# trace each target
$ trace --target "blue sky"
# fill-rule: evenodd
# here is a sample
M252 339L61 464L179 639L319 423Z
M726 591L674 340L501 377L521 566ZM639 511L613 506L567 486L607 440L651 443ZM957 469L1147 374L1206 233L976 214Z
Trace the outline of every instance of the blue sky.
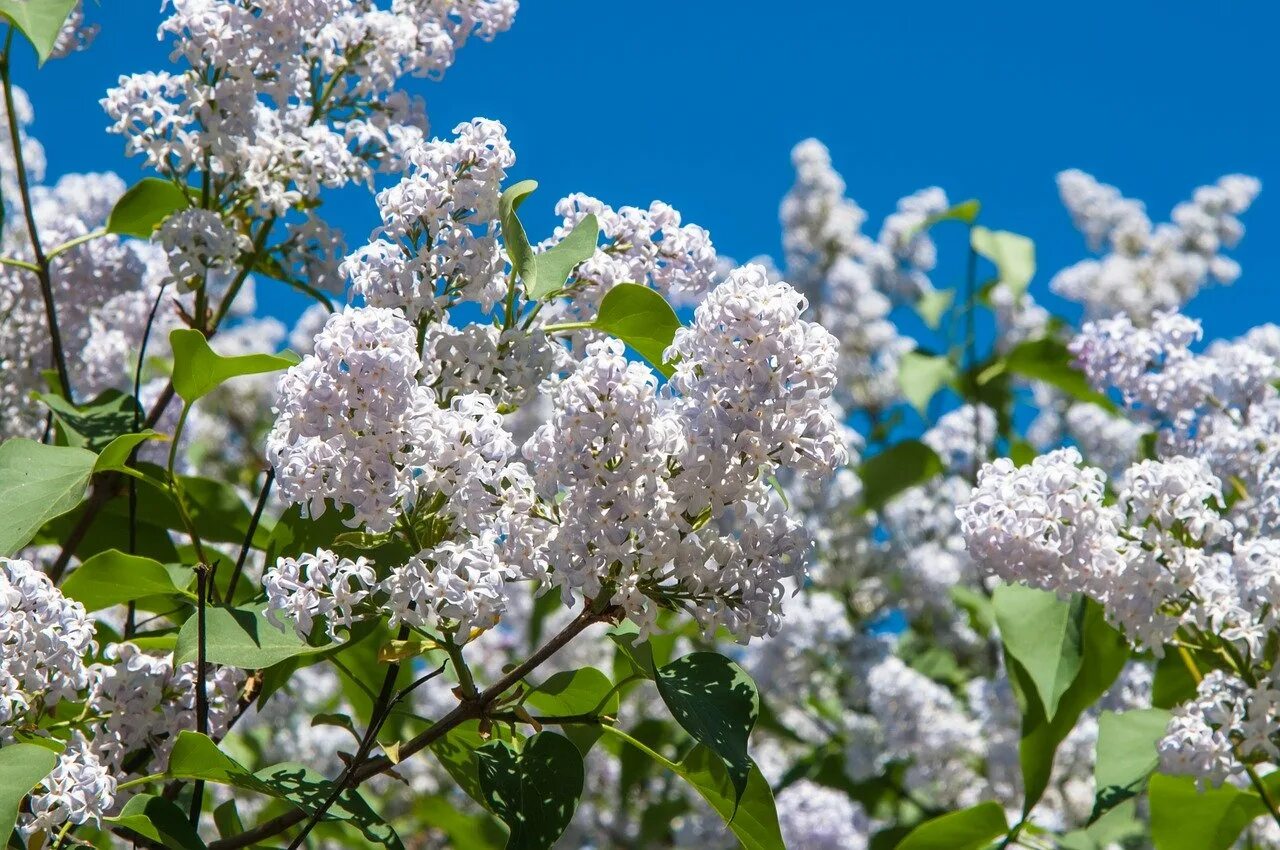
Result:
M1245 272L1235 287L1207 290L1190 306L1211 335L1231 335L1279 315L1280 259L1270 237L1280 231L1280 122L1272 95L1280 76L1274 49L1280 7L1264 2L1099 2L1083 0L1069 6L1022 2L875 4L828 0L799 4L706 0L629 3L583 0L526 0L513 29L491 44L471 43L442 83L413 82L425 97L435 133L478 114L505 122L519 157L514 177L535 177L543 186L523 211L535 236L550 227L552 202L570 191L585 191L615 205L663 199L709 230L721 252L742 259L780 251L776 206L792 180L788 152L797 140L814 135L826 141L856 200L870 212L872 230L900 196L927 185L942 185L953 199L980 198L985 224L1026 233L1037 241L1040 266L1032 291L1043 298L1051 272L1084 256L1085 248L1058 201L1053 177L1061 168L1080 167L1145 202L1157 222L1194 187L1235 170L1261 177L1264 192L1245 218L1248 234L1235 254ZM117 137L108 136L97 98L121 73L166 67L167 50L153 35L161 16L158 0L110 0L89 11L103 26L92 50L45 66L20 65L15 77L33 96L52 176L71 170L117 170L130 181L140 174ZM360 197L331 215L357 245L374 223L372 199ZM963 271L963 257L947 242L935 283L953 286ZM301 303L264 285L260 303L283 316L295 312Z

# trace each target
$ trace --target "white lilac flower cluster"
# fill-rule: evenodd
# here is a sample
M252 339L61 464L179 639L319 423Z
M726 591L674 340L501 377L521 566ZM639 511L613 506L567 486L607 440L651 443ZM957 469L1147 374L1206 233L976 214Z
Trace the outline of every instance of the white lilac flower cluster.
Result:
M140 313L139 328L144 321L165 268L162 254L152 246L109 235L91 240L60 254L51 261L50 275L63 349L76 384L74 391L85 398L122 383L128 363L141 335L129 336L124 320ZM29 401L31 393L47 390L41 374L52 362L52 348L37 275L22 267L0 265L0 340L0 368L6 379L0 386L0 436L38 436L43 425L43 412ZM103 224L115 200L124 192L124 183L112 173L63 176L55 185L32 187L33 213L41 241L47 247L85 236ZM22 217L11 208L0 249L7 256L31 262L35 259ZM6 204L13 204L17 193L4 195Z
M83 658L95 649L93 625L81 604L63 596L46 575L29 561L0 558L0 740L11 739L14 729L30 715L53 709L59 701L76 696L89 683L89 673Z
M899 201L897 211L887 217L876 240L860 232L867 215L855 202L845 196L845 181L832 167L829 151L814 138L799 143L791 153L797 180L780 207L788 279L808 295L816 316L840 341L840 397L843 404L875 408L888 404L897 396L896 371L900 356L915 347L912 341L900 335L888 315L894 303L912 303L933 288L927 276L936 263L936 248L923 225L928 217L949 207L945 194L938 188L929 188Z
M1121 196L1119 191L1076 169L1062 172L1058 178L1060 194L1074 221L1093 251L1107 250L1100 259L1085 260L1059 272L1050 283L1057 294L1084 305L1090 318L1124 315L1144 324L1160 311L1176 310L1193 297L1209 280L1230 285L1240 275L1239 265L1221 252L1235 246L1245 231L1238 217L1248 210L1261 188L1258 179L1242 175L1227 175L1212 185L1197 188L1191 199L1174 207L1171 223L1153 225L1141 203Z
M1201 336L1199 324L1178 314L1156 312L1145 327L1124 316L1089 322L1070 347L1096 390L1117 390L1131 419L1118 454L1099 452L1107 471L1083 465L1078 450L1070 448L1048 453L1019 468L1002 458L982 470L976 490L958 511L970 553L985 570L1002 579L1063 593L1082 592L1102 602L1110 619L1137 645L1160 654L1170 642L1219 642L1238 662L1238 671L1208 671L1195 699L1177 709L1160 747L1163 769L1216 784L1242 773L1248 762L1277 756L1274 740L1280 732L1280 693L1271 682L1266 648L1275 633L1280 569L1278 522L1280 402L1273 384L1278 372L1269 326L1256 329L1240 341L1217 343L1199 355L1190 348ZM1156 458L1133 461L1143 431L1154 429Z
M116 798L118 781L108 766L100 761L90 750L86 741L82 737L76 739L59 755L57 765L30 797L30 813L20 816L19 831L26 836L33 836L41 831L53 833L68 822L77 825L91 822L96 824L110 812Z
M373 597L394 620L421 626L439 616L469 626L492 627L509 603L508 581L532 580L560 589L566 600L603 593L648 629L654 622L656 598L687 607L709 629L722 624L742 638L775 632L785 578L803 570L804 540L766 483L775 471L819 479L846 461L845 436L827 402L835 379L836 343L827 331L801 318L807 304L799 294L753 265L734 271L697 306L692 325L677 332L668 353L676 372L662 389L650 368L626 358L620 341L602 339L567 350L537 325L492 331L482 324L450 326L445 308L466 300L489 310L507 287L502 248L474 234L434 238L474 213L490 238L500 179L513 160L500 125L478 121L460 127L458 143L431 142L406 156L422 169L379 196L385 230L403 244L358 251L345 263L367 305L335 313L315 339L314 352L283 376L268 451L282 495L319 516L327 504L353 511L349 521L378 533L434 515L445 523L408 563L393 566L377 584L368 571L325 552L279 563L266 575L271 608L308 634L314 618L337 614L327 628L349 625L358 606ZM582 265L586 275L622 261L656 287L696 294L709 286L709 239L658 204L648 218L625 209L615 217L598 207L616 242ZM540 393L551 405L550 418L523 444L523 463L497 409L517 407L552 370ZM431 257L454 257L460 239L464 252L486 253L479 277ZM593 302L606 281L591 280L583 297Z
M1244 681L1221 670L1212 670L1199 682L1194 699L1175 708L1165 735L1157 745L1163 772L1194 776L1201 787L1207 784L1216 786L1233 777L1241 775L1247 762L1280 757L1280 690L1269 684L1257 689L1250 688Z
M500 123L479 119L456 126L453 140L435 140L406 150L403 154L408 176L376 197L383 226L374 239L344 260L342 269L352 282L353 292L375 307L399 308L412 323L424 315L435 317L457 300L477 301L487 311L505 292L505 256L498 241L498 204L502 180L516 159Z
M548 305L549 315L558 319L572 317L591 318L605 293L619 282L639 283L652 287L677 306L695 304L721 279L721 266L708 232L696 224L683 224L680 212L662 201L653 201L647 209L625 205L616 210L599 200L581 193L576 193L558 201L555 210L563 221L539 248L544 250L559 242L588 215L594 215L604 239L593 255L578 266L572 286L573 298Z
M843 793L807 780L801 780L786 787L776 798L779 822L783 837L789 846L811 850L866 850L871 830L871 823L863 807Z
M243 2L236 0L178 0L159 32L174 39L173 58L187 61L182 73L152 72L124 76L102 101L116 133L125 136L127 152L145 156L148 166L179 181L194 171L207 171L220 196L233 192L244 198L256 215L281 215L326 189L369 179L372 168L402 168L401 154L420 143L425 119L421 105L394 88L404 75L439 76L454 62L456 50L471 36L489 39L510 26L517 7L515 0L458 0L444 3L407 0L384 9L367 0L323 0L302 4Z
M169 753L179 731L196 728L197 667L194 662L186 662L175 669L172 655L163 656L148 654L131 642L107 645L103 653L105 661L91 666L87 706L103 719L93 722L87 748L98 761L117 773L124 772L127 758L144 750L150 755L143 766L161 770L167 768ZM208 734L218 740L225 734L235 713L240 690L245 678L243 671L229 667L212 667L207 671L206 681Z

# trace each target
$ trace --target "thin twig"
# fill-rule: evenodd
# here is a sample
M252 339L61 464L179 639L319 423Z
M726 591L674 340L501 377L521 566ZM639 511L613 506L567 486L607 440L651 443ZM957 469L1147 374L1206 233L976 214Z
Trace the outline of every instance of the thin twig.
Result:
M74 402L73 392L54 301L49 261L40 242L23 154L20 127L15 106L10 70L11 51L15 27L9 26L3 52L0 56L0 76L7 113L17 181L36 267L35 272L38 278L48 326L53 359L63 393L68 401Z
M471 700L460 702L456 707L425 731L400 747L401 761L430 746L465 721L482 717L489 707L513 686L527 676L591 625L612 620L618 612L609 606L599 610L592 606L584 610L560 632L529 657ZM308 817L308 813L300 809L295 809L260 824L240 834L210 842L207 850L236 850L254 845L294 827ZM349 784L353 789L369 778L392 769L393 763L386 755L353 763Z
M226 592L226 597L229 602L234 602L234 594L248 556L255 535L271 491L274 479L274 467L268 467L264 481L259 493L255 509L253 513Z

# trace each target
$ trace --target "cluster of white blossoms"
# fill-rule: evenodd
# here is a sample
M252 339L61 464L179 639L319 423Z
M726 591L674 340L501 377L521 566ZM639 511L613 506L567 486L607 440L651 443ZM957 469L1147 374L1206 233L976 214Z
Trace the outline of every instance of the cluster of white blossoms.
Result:
M505 257L498 241L498 204L502 180L516 159L501 124L481 118L456 126L452 140L433 140L405 150L406 177L376 196L382 227L373 241L354 252L343 262L343 271L351 279L353 292L374 307L399 308L412 323L422 316L436 317L458 300L476 301L487 311L506 292Z
M1195 698L1174 708L1165 736L1158 743L1161 769L1168 773L1194 776L1201 787L1207 784L1217 785L1244 772L1246 763L1280 757L1280 691L1271 686L1253 689L1240 679L1220 670L1212 670L1198 684Z
M193 289L204 283L210 272L234 267L241 254L251 250L252 245L247 236L237 233L225 223L219 214L206 209L188 209L178 211L167 217L159 229L156 238L166 254L170 273L164 282L174 284L185 289Z
M141 767L130 765L137 772L146 772L147 767L162 770L167 768L169 753L179 731L196 728L196 700L197 680L196 663L188 662L174 667L172 655L154 655L143 651L134 643L109 644L102 653L105 661L91 666L87 705L101 719L90 725L91 736L86 747L100 762L118 773L124 773L129 759L144 751L148 755ZM208 669L206 680L208 734L220 739L229 727L245 677L242 671L228 666Z
M1223 501L1220 482L1200 459L1176 456L1162 461L1145 460L1129 468L1118 483L1116 503L1106 500L1106 475L1098 468L1086 467L1077 449L1069 448L1046 453L1021 468L1002 458L983 468L971 497L957 508L969 552L984 569L1000 579L1065 594L1081 591L1103 603L1110 619L1135 643L1159 653L1182 625L1217 632L1230 625L1232 635L1256 647L1260 635L1239 601L1231 574L1231 555L1215 550L1230 541L1231 524L1221 516Z
M327 632L335 640L339 639L339 630L348 628L360 619L354 609L367 599L376 579L371 563L363 556L355 560L340 557L325 548L309 553L294 558L282 558L263 575L263 582L269 601L268 618L282 625L281 613L303 637L311 634L316 616L324 618Z
M141 336L127 340L117 328L122 315L141 311L143 322L165 268L162 254L152 246L109 235L86 242L57 255L51 262L50 277L62 344L78 399L121 384L130 354ZM43 412L29 401L30 393L48 390L41 373L53 364L53 354L38 276L26 268L0 265L0 344L0 368L6 379L0 386L0 436L38 436L44 424ZM113 174L64 175L55 185L32 188L33 213L42 243L47 247L82 237L103 225L114 202L125 191L124 183ZM29 235L20 215L11 206L0 248L6 256L34 262ZM6 194L5 202L12 205L17 195Z
M1235 246L1245 231L1238 217L1248 209L1261 188L1258 179L1242 175L1226 175L1215 184L1198 188L1190 201L1181 203L1173 210L1171 223L1153 225L1141 203L1121 196L1119 191L1076 169L1062 172L1058 178L1061 197L1078 229L1084 234L1092 250L1107 249L1100 259L1083 261L1059 272L1050 283L1057 294L1084 305L1089 317L1100 318L1120 314L1145 324L1159 311L1176 310L1193 297L1209 280L1230 284L1240 275L1239 265L1221 252Z
M606 292L619 282L639 283L652 287L677 306L693 304L702 299L721 278L721 265L708 232L698 225L682 223L680 212L662 201L653 201L647 209L625 205L616 210L599 200L581 193L575 193L558 201L554 212L563 219L553 233L539 248L545 249L558 243L588 215L594 215L605 241L592 256L579 265L572 286L572 298L547 305L551 316L590 318Z
M871 830L871 823L863 807L843 793L807 780L800 780L786 787L776 798L779 823L785 841L791 846L808 850L866 850Z
M75 697L88 683L90 676L83 657L95 649L93 625L81 604L64 597L47 576L29 561L0 558L0 740L11 739L14 729L31 715L37 718L42 712L53 709L60 700Z
M438 76L453 63L457 49L471 36L489 39L510 26L518 4L512 0L458 0L454 2L397 2L385 10L369 0L323 0L302 4L261 3L254 0L179 0L159 31L174 38L174 59L184 59L189 67L181 73L153 72L124 76L102 101L117 133L124 135L128 152L145 156L148 166L179 180L194 171L207 171L219 196L235 192L259 215L281 215L325 189L369 179L373 168L402 168L401 154L420 143L425 122L422 106L394 87L404 75Z
M933 289L927 275L936 264L936 247L923 225L929 216L948 208L947 196L935 186L900 200L896 212L887 217L876 240L860 232L867 214L845 194L845 181L833 168L828 150L814 138L799 143L791 152L797 180L780 207L787 277L809 297L816 318L840 340L840 403L876 409L892 402L899 392L896 382L898 358L915 347L911 340L900 335L888 316L894 303L912 303Z
M111 769L94 755L83 738L77 738L59 755L57 765L30 797L30 812L21 816L18 830L27 837L42 832L55 832L68 822L72 824L97 823L110 812L116 798L118 781Z
M282 496L319 516L328 504L353 511L349 522L378 533L438 518L416 558L386 568L377 584L368 570L324 552L279 564L266 574L271 610L309 634L316 616L344 628L371 597L396 621L423 627L434 618L487 629L509 605L509 582L531 580L560 589L566 601L603 593L646 628L653 627L657 600L689 609L708 630L723 624L742 639L777 631L785 579L803 571L805 542L767 482L776 471L818 479L846 462L845 436L828 401L835 382L836 340L803 317L805 298L755 265L734 270L697 305L691 326L678 330L667 354L676 372L662 388L650 367L628 359L619 340L550 339L546 313L520 325L506 304L500 322L452 326L446 310L466 300L490 311L507 291L504 251L494 239L499 182L513 161L501 125L480 120L459 126L457 142L431 142L405 155L419 168L377 198L385 226L372 243L344 264L365 304L333 315L315 339L314 352L280 378L276 421L267 446ZM584 263L567 290L572 311L596 302L620 274L690 297L711 287L713 258L706 234L660 203L645 214L627 207L617 214L577 197L562 233L590 206L612 241ZM551 405L548 418L519 449L498 413L534 401L534 390ZM455 264L459 257L476 257L475 271Z

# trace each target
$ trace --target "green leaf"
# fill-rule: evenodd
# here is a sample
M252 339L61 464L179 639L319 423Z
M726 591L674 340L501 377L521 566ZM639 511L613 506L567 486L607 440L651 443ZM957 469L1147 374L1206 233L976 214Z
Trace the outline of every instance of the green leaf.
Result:
M127 465L130 454L138 445L148 440L168 440L168 436L150 429L137 433L121 434L102 449L94 466L93 473L120 472L145 480L145 475Z
M1006 231L993 231L978 225L971 230L971 245L974 251L990 260L997 267L999 282L1005 285L1016 296L1025 292L1036 270L1034 241L1024 236Z
M1075 679L1083 660L1083 638L1084 598L1078 594L1069 601L1064 601L1055 594L1017 584L1002 584L994 590L992 600L996 619L1006 651L1020 663L1031 679L1047 718L1051 720L1058 710L1059 700Z
M879 510L893 498L909 488L922 484L944 471L944 464L933 450L918 440L911 439L899 442L865 460L859 468L859 475L863 483L863 505L868 510Z
M526 702L548 716L589 715L616 717L619 709L619 697L608 677L594 667L557 672L528 693ZM584 757L601 734L598 724L568 724L561 729L580 749Z
M594 255L599 235L599 226L595 214L588 214L560 242L543 252L534 256L532 274L525 278L526 295L532 299L543 300L561 289L576 266Z
M202 333L193 329L176 329L169 335L174 354L173 383L176 392L188 405L210 392L222 383L234 377L277 371L291 366L298 362L296 356L285 356L266 354L253 354L225 357L213 351Z
M1012 348L999 364L1003 370L1028 379L1044 382L1081 401L1092 403L1114 412L1115 404L1104 395L1093 390L1084 374L1073 365L1073 358L1066 346L1058 339L1048 337L1023 342Z
M933 214L922 221L915 229L908 232L907 238L911 238L941 222L952 221L958 221L968 224L972 224L976 221L981 210L981 203L975 199L969 199L953 206L941 212Z
M431 751L462 790L473 799L483 805L485 797L479 781L477 750L487 742L480 736L478 721L471 720L460 724L430 745Z
M100 452L116 438L133 430L135 420L140 420L142 412L136 400L130 395L111 389L103 392L90 401L75 405L56 393L46 393L38 396L50 409L66 440L68 445Z
M171 214L189 206L188 198L181 189L169 181L147 176L124 193L111 210L107 222L107 232L150 240L155 229Z
M1083 649L1080 669L1075 679L1058 701L1058 711L1048 720L1029 674L1015 658L1006 654L1007 667L1022 713L1022 733L1019 750L1024 786L1024 812L1029 812L1043 794L1048 782L1057 748L1074 727L1080 715L1097 701L1114 682L1129 657L1129 648L1123 637L1107 623L1101 606L1092 600L1086 600L1082 627Z
M0 0L0 14L9 19L18 30L28 39L35 49L41 66L50 57L62 27L79 0Z
M1122 712L1103 712L1099 719L1096 749L1095 778L1096 798L1090 822L1098 820L1102 814L1139 793L1144 783L1159 763L1156 746L1167 730L1171 712L1157 708Z
M289 763L274 765L254 773L226 754L207 736L185 730L180 732L172 750L166 775L174 779L203 780L269 795L288 802L306 811L314 811L332 793L333 785L329 780L303 765ZM355 789L347 789L327 813L326 818L352 822L370 841L394 848L402 846L394 832L381 821Z
M718 814L737 838L745 850L785 850L771 788L756 765L751 764L745 788L741 793L731 779L723 759L704 745L695 746L680 763L670 761L646 745L616 727L605 726L604 731L628 743L689 783Z
M225 753L207 736L187 730L181 730L172 748L166 775L171 778L189 780L204 780L220 784L235 785L251 776L249 771ZM251 783L256 789L257 783Z
M615 644L621 654L638 674L649 680L655 680L657 666L650 641L639 639L639 629L630 620L625 620L606 634Z
M227 800L215 808L213 812L213 820L220 837L225 838L243 833L245 829L239 813L235 799L233 798Z
M118 816L104 818L106 823L126 828L144 837L175 850L185 850L205 847L205 844L189 821L188 816L171 801L155 795L141 794L129 799Z
M1150 778L1148 789L1150 812L1150 835L1156 850L1228 850L1252 821L1268 811L1257 795L1226 784L1218 788L1197 789L1194 778L1181 776L1175 777L1156 773Z
M526 284L527 290L536 275L535 256L526 234L525 230L517 215L518 208L537 187L537 182L532 180L523 180L505 189L499 199L499 220L501 225L503 241L514 271Z
M942 317L951 306L954 301L955 293L953 289L943 289L941 290L933 290L923 295L915 304L916 311L930 329L937 330L941 324Z
M632 283L619 283L607 292L602 300L597 317L589 324L593 329L612 335L622 340L665 376L670 377L674 370L665 360L665 353L681 324L675 312L659 293L648 287Z
M476 752L479 764L479 780L487 806L511 829L506 850L549 850L563 833L571 820L583 788L585 776L582 758L577 747L565 737L551 732L541 732L528 739L520 750L503 741L494 741L480 747Z
M97 456L85 449L47 445L23 438L13 438L0 445L0 543L0 556L10 556L27 544L44 523L74 508L83 497Z
M929 402L936 393L959 375L956 369L948 357L923 354L917 351L912 351L903 355L899 363L898 382L905 396L922 415L926 412Z
M295 763L282 763L270 766L254 773L251 780L262 785L266 792L285 800L308 812L314 812L331 796L334 786L330 780L307 766ZM403 850L403 845L397 834L371 807L361 794L354 788L348 788L340 795L325 815L325 819L345 821L355 827L368 842L397 850Z
M68 575L61 588L64 595L82 603L88 611L95 611L151 596L170 597L184 597L194 600L193 596L174 584L173 577L163 564L149 558L126 554L114 549L93 555Z
M179 476L183 494L190 516L205 541L241 544L247 534L252 515L235 488L227 482L195 476ZM153 465L137 464L149 486L136 488L137 515L150 525L182 531L185 527L172 494L163 480L163 471ZM250 543L259 550L268 545L275 526L268 518L262 517ZM128 500L123 496L109 502L103 512L117 517L128 518Z
M21 803L28 793L58 765L58 754L44 747L25 743L15 743L0 747L0 840L0 844L6 843L14 828Z
M296 656L322 652L330 647L313 647L302 641L292 629L283 630L266 619L260 605L235 608L212 606L206 607L206 662L251 670L262 669ZM197 659L198 639L198 618L192 615L184 623L179 633L174 655L175 666Z
M1003 808L996 802L988 801L969 808L944 815L922 823L910 832L902 842L897 845L897 850L980 850L996 839L1006 834L1008 826Z
M656 685L660 695L675 719L697 742L709 748L724 760L738 796L744 793L752 763L747 750L749 735L759 715L760 702L755 683L741 667L722 655L712 652L694 652L657 669Z

